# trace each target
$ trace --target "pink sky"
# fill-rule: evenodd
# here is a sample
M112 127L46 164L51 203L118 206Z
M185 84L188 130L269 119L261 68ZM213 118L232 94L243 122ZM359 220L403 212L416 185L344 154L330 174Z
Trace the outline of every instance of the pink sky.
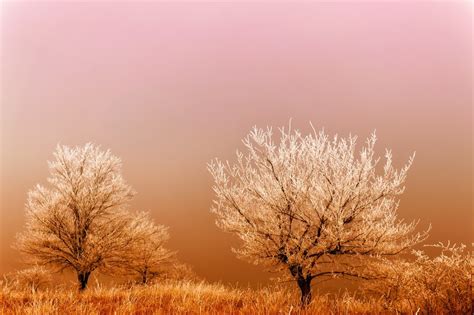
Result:
M193 265L198 273L209 279L253 284L266 279L260 268L237 260L229 249L236 240L217 229L209 209L212 199L211 180L205 165L212 157L231 158L251 126L284 125L293 117L293 126L308 130L308 121L333 133L345 134L352 132L363 138L376 128L380 141L377 148L391 147L399 163L416 150L417 155L400 208L401 216L408 219L420 218L422 226L433 223L432 242L449 240L470 243L472 239L472 50L471 5L467 2L433 3L231 3L85 2L11 2L3 4L2 29L1 177L0 238L0 274L18 267L17 253L10 248L15 234L23 228L25 195L33 185L46 180L47 164L57 143L76 145L94 141L123 158L125 177L139 193L132 205L135 209L151 211L156 221L170 226L172 238L169 246L180 251L180 259Z

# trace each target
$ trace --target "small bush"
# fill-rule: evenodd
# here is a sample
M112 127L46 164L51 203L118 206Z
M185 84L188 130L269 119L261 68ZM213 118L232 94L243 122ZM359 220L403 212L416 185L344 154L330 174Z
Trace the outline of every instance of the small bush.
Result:
M51 285L52 279L50 271L40 266L34 266L29 268L17 271L11 274L5 276L4 284L15 290L28 290L36 291L47 288Z
M379 295L385 307L398 312L420 312L432 314L444 313L455 314L468 314L472 309L472 285L471 281L472 261L465 245L460 246L439 244L429 246L438 248L441 252L439 256L431 258L422 251L414 251L415 261L396 260L392 261L387 260L380 267L383 278L368 285L368 290Z

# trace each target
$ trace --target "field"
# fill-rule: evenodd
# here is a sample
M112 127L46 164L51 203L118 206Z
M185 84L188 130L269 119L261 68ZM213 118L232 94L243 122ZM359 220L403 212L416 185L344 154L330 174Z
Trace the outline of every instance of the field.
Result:
M349 294L339 296L321 295L315 296L312 303L304 310L299 307L299 298L297 291L278 286L274 286L255 290L231 288L220 284L212 284L201 282L181 281L183 282L168 282L147 286L140 286L113 288L91 287L82 293L72 289L40 290L36 292L27 290L17 291L6 288L1 288L0 299L1 314L153 314L343 314L354 313L363 314L387 312L375 300L369 301L359 301Z

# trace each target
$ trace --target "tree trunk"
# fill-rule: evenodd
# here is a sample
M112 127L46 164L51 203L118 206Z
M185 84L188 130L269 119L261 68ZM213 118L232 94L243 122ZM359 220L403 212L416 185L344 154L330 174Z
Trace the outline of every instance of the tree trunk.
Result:
M301 292L301 305L303 308L307 306L311 301L312 297L311 292L311 280L314 278L309 274L305 275L304 277L303 269L300 265L294 264L289 266L289 270L291 274L296 280Z
M142 275L142 284L145 285L147 284L148 280L148 270L146 267Z
M297 282L301 292L301 305L302 307L306 307L310 303L312 298L311 289L311 280L313 279L309 276L305 277L298 277Z
M78 272L79 290L80 291L82 291L86 289L90 274L90 272Z

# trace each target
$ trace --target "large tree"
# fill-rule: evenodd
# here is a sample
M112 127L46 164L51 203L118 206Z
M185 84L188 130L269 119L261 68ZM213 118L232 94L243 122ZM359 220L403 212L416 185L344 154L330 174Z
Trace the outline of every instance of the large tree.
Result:
M104 151L91 143L81 147L58 146L54 155L56 160L49 162L50 174L48 186L37 186L29 192L26 207L26 231L18 236L17 247L35 263L53 267L58 271L70 269L76 272L80 290L85 289L91 272L99 268L112 268L123 261L122 257L130 248L136 234L130 224L132 218L125 208L135 193L124 180L121 174L121 161L109 151Z
M376 140L375 134L371 135L357 154L355 136L331 138L323 131L303 135L299 131L281 128L279 142L274 142L272 128L260 129L255 127L243 141L247 154L237 151L237 163L223 162L216 159L209 164L209 169L215 181L214 190L216 195L215 204L212 210L217 216L217 225L224 230L237 234L242 241L242 246L236 250L239 256L257 264L265 264L274 270L285 271L288 276L297 283L301 291L301 301L304 306L311 301L311 280L325 276L338 277L366 277L367 265L374 258L389 255L395 255L423 240L428 232L415 233L416 222L405 223L397 218L398 196L404 192L403 184L414 157L409 158L408 164L398 170L393 167L391 151L386 151L384 168L378 173L379 158L375 157L374 147Z

